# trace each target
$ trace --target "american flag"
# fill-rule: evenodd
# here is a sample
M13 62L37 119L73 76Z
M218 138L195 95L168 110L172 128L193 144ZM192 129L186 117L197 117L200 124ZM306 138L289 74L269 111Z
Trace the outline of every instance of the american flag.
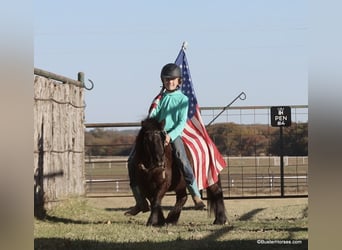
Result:
M191 152L194 164L194 172L199 189L201 190L217 182L220 171L227 166L225 161L215 145L212 141L208 134L201 118L200 111L195 94L192 82L188 64L185 53L184 48L182 48L175 62L182 69L182 80L181 91L187 96L189 100L188 117L186 125L183 131L182 138L185 145ZM157 107L162 97L163 88L158 95L154 99L149 110L149 114Z
M217 182L220 171L227 166L226 162L209 136L203 123L194 89L184 48L182 48L177 57L175 63L182 69L182 80L181 91L189 98L188 118L182 137L184 143L190 151L192 155L194 164L194 172L199 189L201 190Z
M162 94L164 90L164 88L162 88L162 89L158 95L156 96L151 104L148 112L148 116L150 117L151 112L158 106L160 101L162 97Z

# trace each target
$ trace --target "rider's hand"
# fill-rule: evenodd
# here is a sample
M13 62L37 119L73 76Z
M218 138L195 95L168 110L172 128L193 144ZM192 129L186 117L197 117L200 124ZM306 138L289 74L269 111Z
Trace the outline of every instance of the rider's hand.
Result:
M171 139L169 135L167 133L166 135L164 145L167 146L170 142Z

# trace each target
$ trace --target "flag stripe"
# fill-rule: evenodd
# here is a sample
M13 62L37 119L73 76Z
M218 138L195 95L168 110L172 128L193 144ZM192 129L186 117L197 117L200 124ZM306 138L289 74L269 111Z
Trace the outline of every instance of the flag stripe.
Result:
M202 187L207 185L208 179L207 177L208 173L208 169L206 169L206 164L209 160L210 154L207 146L206 145L206 141L200 135L196 129L190 124L189 123L184 131L184 135L186 135L189 137L193 138L191 146L186 144L186 145L196 149L192 155L196 155L197 156L201 159L199 163L196 167L195 169L197 170L195 174L197 178L198 183L199 187Z
M189 150L191 154L193 159L194 173L195 176L198 184L203 182L202 177L203 179L202 172L201 170L200 172L199 166L203 165L202 161L197 153L194 152L199 152L199 149L195 147L196 143L194 143L194 139L191 137L186 135L182 137L185 144Z
M162 95L160 92L154 99L150 106L148 114L150 114L147 116L151 116L150 115L154 109L156 109L162 97Z
M192 149L192 156L197 158L197 165L194 165L195 173L199 188L202 189L201 187L207 183L207 176L206 172L203 168L209 160L209 154L207 146L206 148L206 143L205 141L191 125L192 124L187 124L187 125L183 132L183 137L185 137L188 139L185 143L185 145Z

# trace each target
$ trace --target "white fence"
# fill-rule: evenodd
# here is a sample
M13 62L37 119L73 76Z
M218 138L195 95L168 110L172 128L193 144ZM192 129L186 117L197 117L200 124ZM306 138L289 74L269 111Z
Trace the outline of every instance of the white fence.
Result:
M281 182L280 179L280 166L279 157L275 156L265 157L267 156L257 156L253 157L226 157L226 161L229 165L221 173L221 180L225 198L262 197L269 196L271 197L280 195ZM127 157L109 157L98 158L88 158L85 163L86 193L89 196L100 196L98 195L111 196L130 195L129 181L127 169ZM308 196L308 156L301 156L299 157L284 157L284 184L285 196Z

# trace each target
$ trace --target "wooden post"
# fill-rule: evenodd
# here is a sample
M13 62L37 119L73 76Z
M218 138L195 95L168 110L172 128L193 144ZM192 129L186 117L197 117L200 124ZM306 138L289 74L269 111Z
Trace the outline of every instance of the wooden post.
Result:
M83 195L85 191L84 186L84 89L81 81L74 81L75 84L63 83L59 81L50 79L46 76L35 75L34 82L34 182L35 205L41 206L37 213L45 214L42 206L46 206L51 201L57 201L62 198L72 195ZM84 73L79 75L79 79L84 79Z

